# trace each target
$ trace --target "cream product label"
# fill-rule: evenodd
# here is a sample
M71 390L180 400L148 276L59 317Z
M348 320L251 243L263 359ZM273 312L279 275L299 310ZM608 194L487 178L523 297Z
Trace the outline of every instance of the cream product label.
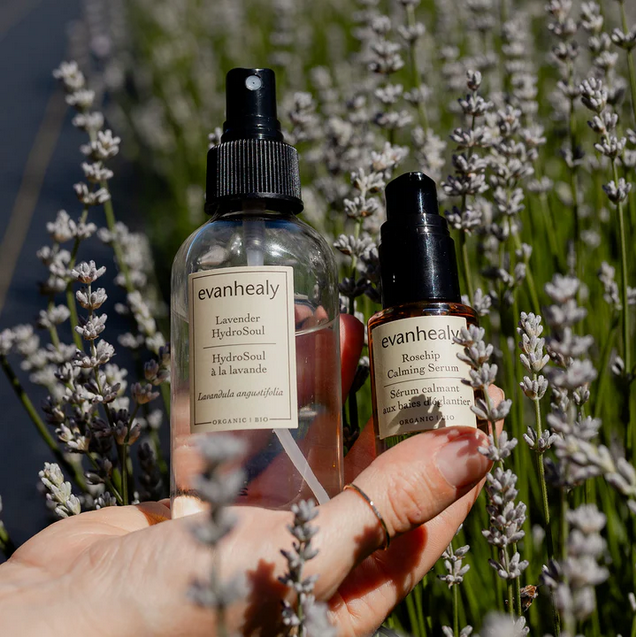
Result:
M293 268L277 266L235 267L211 271L200 271L189 275L189 292L190 420L190 433L255 429L298 428L297 400Z
M470 410L474 403L474 393L472 388L461 381L469 378L469 365L458 359L457 354L463 352L463 348L454 342L453 338L460 335L461 328L466 328L466 318L447 316L430 316L400 319L377 326L372 331L372 359L375 383L376 406L380 438L454 425L477 426L476 415Z

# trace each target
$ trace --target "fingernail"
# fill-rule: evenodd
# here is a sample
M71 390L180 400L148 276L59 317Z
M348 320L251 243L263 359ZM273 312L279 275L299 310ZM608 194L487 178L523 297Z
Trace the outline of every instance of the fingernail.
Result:
M483 477L490 467L490 461L478 451L485 437L475 432L454 437L442 447L436 456L436 464L440 473L450 486L457 488L462 488L475 484Z

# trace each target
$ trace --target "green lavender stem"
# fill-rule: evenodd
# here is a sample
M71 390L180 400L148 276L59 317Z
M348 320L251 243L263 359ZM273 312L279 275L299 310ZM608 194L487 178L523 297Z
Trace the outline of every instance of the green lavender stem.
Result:
M576 262L575 273L580 279L581 261L581 232L579 214L579 196L577 184L577 168L575 164L577 148L576 135L575 108L575 101L571 98L569 103L568 128L570 144L572 167L569 167L570 181L573 210L574 232L574 239ZM574 69L573 62L570 60L568 68L568 84L572 86L574 78Z
M79 323L75 295L72 286L72 282L67 282L66 293L67 306L70 312L70 322L72 335L75 345L80 351L84 351L82 338L75 328ZM71 253L68 269L71 270L75 266L80 244L80 239L76 237ZM84 206L80 219L80 224L86 223L88 215L88 206Z
M421 72L418 65L416 46L416 41L409 42L409 56L412 84L415 89L419 89L421 82ZM428 132L428 119L426 109L423 101L419 99L417 106L419 122L424 132ZM409 3L406 7L407 26L413 28L416 24L415 7Z
M622 201L617 203L617 210L619 227L621 274L622 325L624 354L625 367L628 372L632 368L630 340L630 321L627 290L628 280L628 271L627 264L624 210ZM613 178L616 184L620 183L617 166L615 161L612 162L613 174Z
M121 247L116 237L116 221L111 200L109 199L104 204L104 209L107 226L113 237L112 245L119 270L124 274L125 286L128 293L132 293L134 289L128 266L125 261ZM101 182L101 187L108 190L108 185L106 181Z
M452 600L453 608L453 625L454 637L459 637L459 615L458 584L454 584L452 587L453 591L453 596Z
M466 285L466 289L469 299L469 303L473 303L474 296L474 292L470 274L469 258L465 232L461 230L460 233L460 240L462 259L463 273ZM464 202L463 204L463 210L464 208Z
M4 525L1 521L0 524L0 549L7 559L16 551L16 547Z
M118 489L115 485L111 479L106 476L102 478L105 485L111 493L117 500L118 504L123 505L124 501ZM89 453L87 455L91 464L95 470L99 472L100 468L94 456Z
M128 491L128 479L127 456L127 444L125 443L118 445L118 454L121 471L121 488L123 503L125 505L129 504Z
M619 316L615 313L611 322L610 328L607 332L602 349L602 353L600 359L600 375L597 383L597 387L594 398L592 402L593 406L593 417L598 418L603 404L604 388L606 381L615 334L619 320Z
M539 298L537 293L537 289L530 264L530 260L525 257L524 262L526 266L526 281L534 312L538 315L540 314L540 307ZM512 233L513 239L516 249L520 250L522 245L519 235L516 233Z
M356 391L350 389L348 396L348 402L349 424L351 431L355 431L359 429L358 405L357 400ZM357 259L356 255L352 255L351 260L351 276L354 280L356 276ZM357 218L354 230L354 236L357 240L360 235L362 220ZM354 315L356 307L355 304L355 297L350 297L349 314ZM362 192L360 196L364 199L367 192Z
M635 76L635 69L630 50L627 50L626 53L628 72L629 87L630 89L629 93L633 116L634 119L636 111L634 98L635 92L634 80ZM620 4L620 8L622 27L624 33L629 33L629 28L625 8L623 0Z
M42 438L54 455L57 461L66 471L72 475L73 479L78 486L86 491L86 483L79 467L67 459L55 440L51 435L36 410L34 406L5 356L0 356L0 363L14 391Z

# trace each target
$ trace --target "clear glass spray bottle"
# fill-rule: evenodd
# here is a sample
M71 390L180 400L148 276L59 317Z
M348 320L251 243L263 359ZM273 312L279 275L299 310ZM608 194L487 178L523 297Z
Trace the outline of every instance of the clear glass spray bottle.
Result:
M388 184L386 190L387 221L382 225L379 255L382 286L381 290L383 309L370 318L368 326L372 383L373 415L378 453L417 432L453 425L484 426L470 409L474 404L474 390L462 381L469 379L470 366L456 357L464 349L453 341L463 327L478 323L476 311L461 302L454 243L445 220L439 213L435 182L423 173L415 172L401 175Z
M171 301L172 384L171 413L172 467L171 493L173 517L180 517L203 509L191 480L201 470L196 438L223 433L243 438L247 446L243 463L247 477L238 503L273 508L289 508L293 502L310 497L323 503L343 487L337 270L332 250L321 235L295 217L302 209L297 151L283 140L276 111L275 78L271 69L231 69L226 78L226 117L221 144L208 151L206 210L213 218L189 236L177 253L172 268Z

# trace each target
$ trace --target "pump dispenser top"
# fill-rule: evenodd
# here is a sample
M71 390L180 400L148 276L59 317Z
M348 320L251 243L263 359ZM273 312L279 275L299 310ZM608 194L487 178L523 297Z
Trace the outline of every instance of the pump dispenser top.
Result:
M454 243L450 235L445 218L439 214L435 182L422 172L412 172L401 175L386 186L386 203L387 221L382 225L379 255L381 270L381 295L384 308L428 300L434 301L457 302L461 301Z
M229 71L226 77L226 118L220 144L211 148L208 153L206 188L206 212L213 214L234 209L248 200L264 200L270 210L298 214L303 208L301 193L298 155L295 149L283 141L280 123L277 118L275 74L271 69L259 68L236 68Z

